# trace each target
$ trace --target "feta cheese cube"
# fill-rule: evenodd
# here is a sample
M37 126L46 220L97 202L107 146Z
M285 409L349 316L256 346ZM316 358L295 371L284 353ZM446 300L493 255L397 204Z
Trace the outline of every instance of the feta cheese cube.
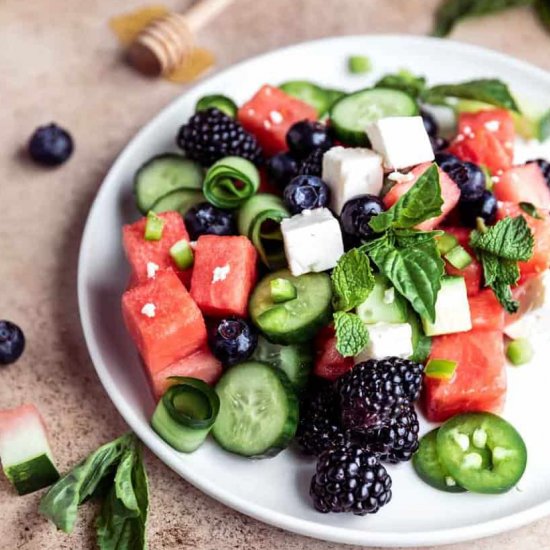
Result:
M364 148L346 148L339 146L330 149L323 155L322 179L326 182L331 192L331 209L339 215L345 203L356 196L366 194L379 195L383 185L383 177L382 158L371 150Z
M286 256L291 273L296 276L311 272L320 272L334 267L344 252L341 230L338 222L327 208L319 208L312 210L305 210L301 213L283 220L281 224L281 228Z
M377 323L367 325L369 336L369 342L367 346L360 354L355 357L355 364L372 359L381 359L385 357L392 356L404 358L408 358L413 354L412 337L412 329L410 323L399 323L395 324L385 323Z
M392 170L405 168L434 160L434 151L420 115L410 117L391 117L380 119L368 125L366 131L372 147L377 152L382 155L384 162L384 167Z

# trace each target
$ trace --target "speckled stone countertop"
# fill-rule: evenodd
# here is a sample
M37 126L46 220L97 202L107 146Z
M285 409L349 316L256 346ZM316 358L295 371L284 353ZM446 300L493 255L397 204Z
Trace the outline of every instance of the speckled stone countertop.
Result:
M76 269L79 244L86 215L103 176L129 138L163 106L185 90L181 85L141 78L121 62L121 53L106 23L111 16L148 3L144 0L117 2L110 0L2 0L0 10L0 318L12 319L23 327L29 344L21 362L0 371L0 409L28 401L38 404L50 428L52 447L62 469L73 464L98 445L124 432L125 426L96 377L81 334L76 299ZM437 0L237 0L234 6L200 35L201 41L217 53L220 68L256 54L289 44L330 35L365 33L427 33ZM336 549L338 545L320 542L281 531L236 513L197 491L148 453L146 457L151 485L150 549L155 550L188 549L205 550L244 549ZM38 494L18 498L0 475L0 549L7 550L93 549L92 507L88 507L72 537L58 532L37 514ZM518 9L498 16L469 21L456 30L452 38L495 48L550 70L550 40L527 9ZM31 165L20 152L35 126L53 120L70 128L76 143L76 152L68 164L58 170L42 170ZM447 550L538 550L550 547L550 518L517 531L472 543L449 546ZM158 0L173 9L184 9L187 1Z

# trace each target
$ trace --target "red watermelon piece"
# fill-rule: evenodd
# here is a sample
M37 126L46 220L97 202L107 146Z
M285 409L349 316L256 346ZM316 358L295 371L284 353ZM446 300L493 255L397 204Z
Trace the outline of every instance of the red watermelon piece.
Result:
M468 298L470 309L473 330L504 331L505 311L500 303L491 289L487 289L480 292L476 295Z
M445 231L454 235L457 239L460 245L464 247L472 257L472 261L465 269L458 269L447 262L445 266L446 272L450 275L463 277L465 281L468 296L473 296L477 294L481 291L483 272L482 267L476 258L469 246L469 239L471 230L461 227L445 227Z
M181 271L176 269L169 252L173 244L183 239L190 240L181 215L177 212L165 212L157 215L165 221L161 239L157 241L147 241L144 236L146 221L145 217L131 224L123 226L123 246L132 271L130 282L131 286L148 281L148 264L155 264L159 270L165 269L170 267L174 268L184 283L189 283L191 270Z
M204 235L198 239L195 251L195 260L191 283L191 295L205 315L220 317L228 315L247 316L249 296L255 284L257 275L257 251L249 239L243 236L226 236Z
M178 277L171 268L157 273L155 278L126 291L122 298L122 310L125 323L145 363L151 377L176 361L189 355L206 344L206 327L201 312Z
M207 347L197 351L188 356L176 361L164 369L151 375L150 379L154 395L157 400L160 399L167 389L176 383L168 379L171 377L176 376L190 377L199 379L213 386L222 374L222 363L214 357Z
M314 368L314 374L322 378L333 381L352 369L354 365L353 357L344 357L336 350L336 337L333 325L322 329L317 336L315 343L316 356Z
M424 383L424 403L427 419L434 422L443 422L454 415L467 412L482 411L499 412L504 405L507 387L503 335L501 331L474 330L464 333L450 334L433 338L430 359L443 359L457 361L457 368L451 381L426 377Z
M421 230L431 230L438 226L448 214L456 205L460 197L460 189L448 175L438 167L443 200L442 213L439 217L427 220L416 227ZM393 206L399 199L403 195L415 184L418 179L431 165L431 163L423 163L412 169L410 173L414 176L413 180L395 184L386 195L383 200L387 209Z
M287 150L286 135L290 127L295 123L302 120L317 120L317 113L315 109L306 103L287 94L278 88L265 84L249 101L242 105L238 112L238 119L244 128L256 136L265 154L271 156Z
M550 266L550 215L546 212L539 209L538 214L544 219L538 220L527 214L516 204L508 202L499 203L498 215L498 219L503 219L507 217L515 217L523 215L532 231L534 236L535 241L534 252L532 258L526 262L519 262L520 272L523 279L529 275L541 273L547 270Z
M499 177L498 181L494 186L494 193L497 199L502 201L515 203L526 202L532 203L539 208L550 210L550 189L547 184L541 169L536 163L530 163L525 165L517 166L510 168Z

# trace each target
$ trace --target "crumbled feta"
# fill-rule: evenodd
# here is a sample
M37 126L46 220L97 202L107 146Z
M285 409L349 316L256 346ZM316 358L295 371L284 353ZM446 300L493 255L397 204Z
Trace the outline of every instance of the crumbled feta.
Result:
M190 241L189 244L192 249L195 249L197 245L197 241Z
M272 126L270 121L266 120L263 123L264 128L268 130L272 127L270 126Z
M500 128L500 122L497 120L493 120L486 122L484 125L486 129L492 132L497 132Z
M392 181L398 183L405 183L414 180L414 174L410 173L402 173L398 171L394 171L387 175L387 178Z
M142 314L150 318L154 318L156 313L156 308L155 304L151 303L147 303L142 307L141 312Z
M280 112L276 111L271 111L270 113L270 117L271 121L275 124L280 124L283 120L284 119L282 114Z
M159 269L159 265L153 262L147 262L146 271L147 269L147 278L151 279L155 279L156 273Z
M474 135L472 128L470 126L466 126L463 128L463 132L466 137L473 137Z
M363 194L379 195L383 185L383 177L382 158L371 150L364 148L346 148L339 146L330 149L323 155L322 178L330 188L331 194L331 209L339 215L345 203L351 199Z
M228 263L223 266L217 267L214 268L212 276L212 284L216 283L220 281L224 281L227 277L230 272L230 267L229 263Z
M344 252L342 235L340 225L328 208L318 208L313 210L306 210L290 218L284 219L281 224L281 230L283 238L286 257L291 273L296 276L311 272L321 272L333 268Z
M377 323L367 325L369 336L369 342L367 346L355 359L355 364L371 359L380 359L390 356L405 358L409 357L413 354L412 337L412 329L410 323Z
M406 168L434 160L434 153L430 140L423 123L422 117L418 116L394 117L383 118L369 124L366 128L366 132L374 150L383 156L385 168L392 170Z

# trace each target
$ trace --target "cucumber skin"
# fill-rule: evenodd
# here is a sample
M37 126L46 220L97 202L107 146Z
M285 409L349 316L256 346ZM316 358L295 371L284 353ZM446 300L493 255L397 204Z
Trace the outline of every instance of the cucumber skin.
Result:
M287 417L284 428L277 441L263 452L249 455L240 453L233 450L221 442L216 435L215 424L213 429L212 434L217 443L226 451L251 459L257 459L272 458L288 447L288 446L295 436L297 430L299 417L299 400L285 372L279 369L276 369L265 363L259 363L271 370L278 378L282 385L287 398ZM242 363L230 368L222 377L216 386L217 392L219 384L223 381L224 377L234 369L245 363ZM218 393L221 403L222 398Z
M43 454L28 460L23 463L6 467L4 469L6 476L14 486L19 495L23 495L28 494L49 486L56 482L60 477L59 473L49 457L45 454Z

